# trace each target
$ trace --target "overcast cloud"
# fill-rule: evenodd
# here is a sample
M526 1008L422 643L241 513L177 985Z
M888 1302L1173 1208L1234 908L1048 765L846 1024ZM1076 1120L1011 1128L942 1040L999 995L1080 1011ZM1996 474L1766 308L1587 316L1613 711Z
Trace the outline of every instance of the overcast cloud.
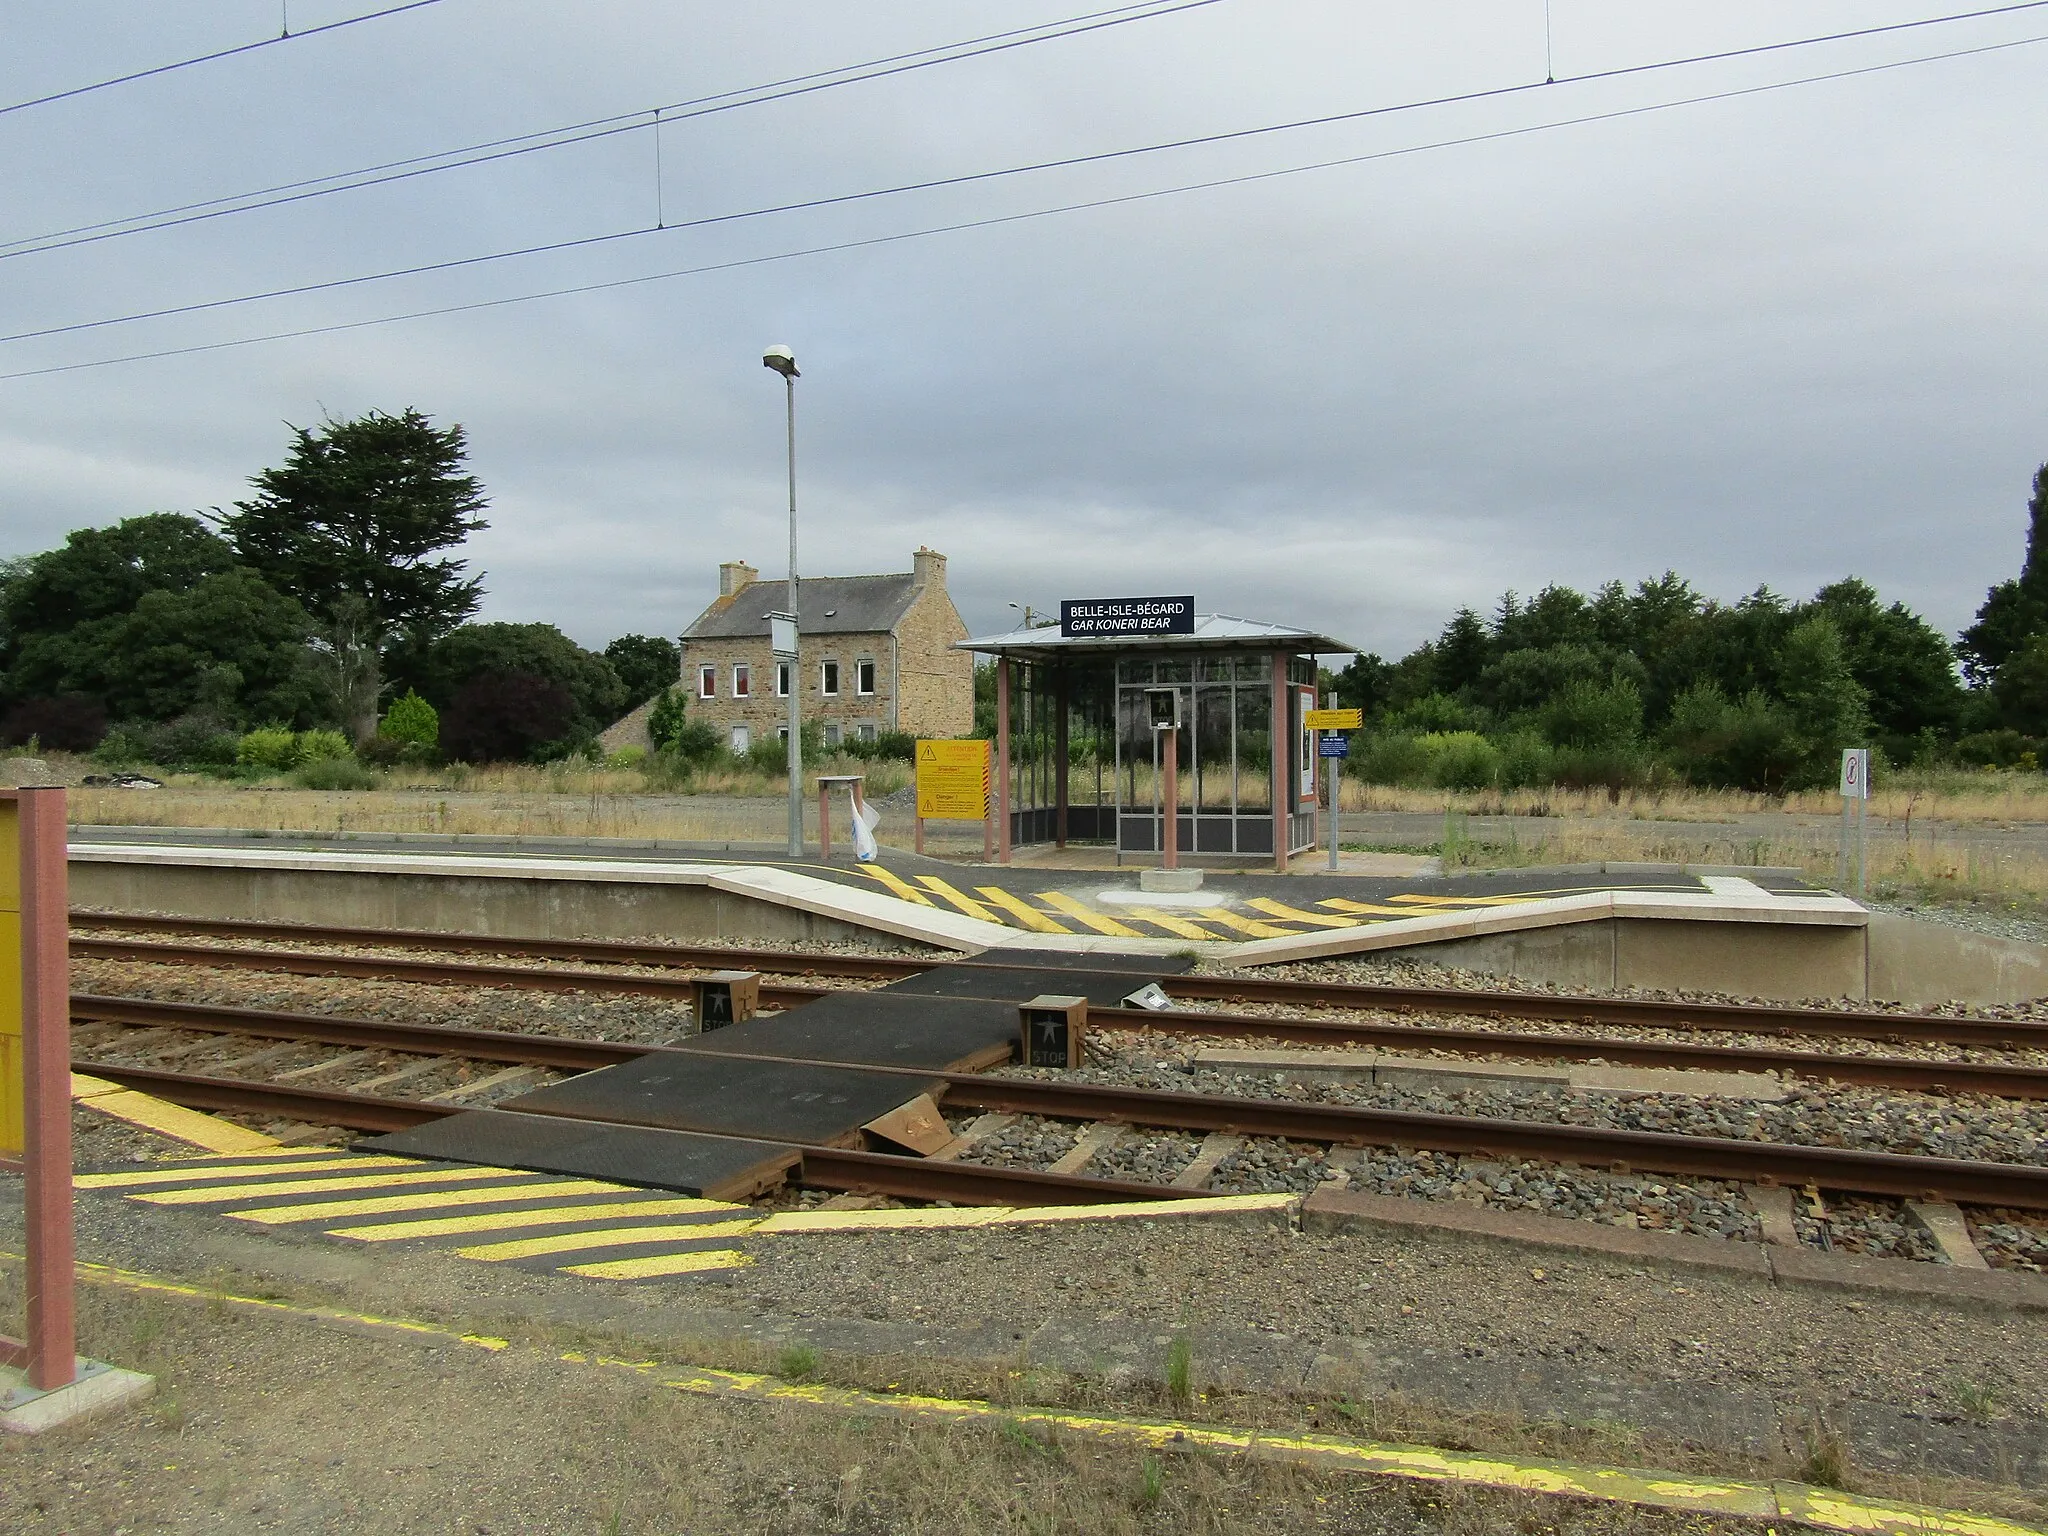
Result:
M1940 62L1150 200L453 315L0 382L0 555L44 549L77 525L231 503L285 448L288 424L412 406L467 427L493 525L470 546L493 619L554 621L587 645L630 631L675 634L715 592L718 561L742 557L779 576L786 546L781 385L758 361L772 341L797 351L803 571L903 570L920 542L944 550L970 628L1009 628L1008 602L1193 590L1202 609L1314 626L1392 656L1427 638L1457 604L1675 569L1725 600L1765 583L1794 596L1854 572L1953 632L2020 559L2027 487L2048 437L2048 42ZM418 10L0 117L0 242L1082 14L1088 5L796 0L750 5L443 0ZM1542 0L1391 5L1345 0L1225 0L1181 14L664 127L660 209L669 221L1543 79ZM0 372L15 373L707 265L1416 146L2047 34L2047 9L707 228L0 346ZM124 239L0 259L0 330L6 334L651 225L656 211L654 143L648 132ZM0 8L0 105L277 33L279 4L16 3ZM1784 5L1552 0L1558 77L1945 13L1889 0ZM292 0L294 31L379 7Z

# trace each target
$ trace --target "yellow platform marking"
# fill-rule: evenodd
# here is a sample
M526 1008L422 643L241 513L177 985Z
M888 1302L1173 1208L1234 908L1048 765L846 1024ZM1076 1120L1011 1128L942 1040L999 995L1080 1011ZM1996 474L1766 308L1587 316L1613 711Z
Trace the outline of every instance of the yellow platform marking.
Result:
M464 1247L457 1250L462 1257L488 1261L504 1261L553 1254L649 1243L706 1240L744 1235L759 1225L758 1219L696 1223L674 1222L551 1235Z
M71 1097L96 1111L208 1152L221 1154L258 1152L278 1148L277 1139L209 1114L202 1113L108 1081L75 1072L71 1076Z
M1449 911L1455 909L1447 908L1435 909L1410 906L1393 906L1358 902L1342 898L1331 898L1318 901L1317 905L1339 912L1375 916L1402 918L1429 915L1435 910Z
M1535 898L1521 894L1498 896L1476 897L1413 894L1399 894L1388 897L1389 902L1411 905L1424 905L1442 907L1490 906L1520 904Z
M913 887L892 872L877 864L863 864L859 867L898 898L928 907L936 906L929 896Z
M964 1228L986 1225L1003 1215L1005 1207L966 1207L962 1208L926 1208L895 1210L792 1211L776 1213L760 1223L755 1232L763 1235L870 1230L920 1230Z
M489 1188L404 1194L225 1213L234 1219L269 1224L276 1224L405 1211L472 1206L503 1201L528 1201L589 1193L625 1193L625 1187L596 1180L563 1180L551 1182L494 1186ZM487 1170L489 1177L501 1176L510 1170Z
M1266 923L1240 917L1224 908L1199 909L1197 915L1255 938L1271 938L1292 936L1289 930Z
M1064 891L1037 892L1039 899L1100 934L1118 937L1146 937L1142 932L1091 909Z
M1153 1219L1286 1211L1300 1198L1290 1193L1261 1194L1026 1208L990 1207L846 1211L809 1210L777 1213L758 1223L756 1236L849 1231L954 1229L994 1225L1036 1224L1088 1220Z
M658 1197L647 1199L544 1208L331 1228L326 1235L378 1242L512 1230L617 1218L635 1218L739 1210L745 1207L692 1197Z
M298 1163L230 1163L207 1166L75 1175L74 1187L88 1189L126 1189L197 1180L256 1179L288 1171L331 1171L340 1169L411 1168L418 1164L372 1155L314 1158Z
M1577 1497L1611 1504L1680 1509L1752 1519L1780 1519L1859 1536L2042 1536L2041 1528L1976 1513L1876 1499L1788 1482L1774 1483L1350 1439L1330 1435L1291 1434L1192 1422L1080 1413L785 1382L767 1376L565 1352L556 1357L566 1363L627 1370L668 1389L699 1396L806 1405L915 1422L1037 1426L1162 1449L1230 1452L1326 1470ZM77 1270L82 1281L264 1314L502 1351L511 1347L507 1340L408 1320L245 1296L83 1262ZM19 1265L21 1255L0 1252L0 1259Z
M1219 936L1186 920L1152 907L1133 907L1127 910L1132 917L1155 925L1176 936L1205 941L1215 941Z
M1015 918L1027 930L1044 933L1071 934L1072 930L1014 895L996 886L978 886L980 894Z
M712 1270L742 1267L753 1262L750 1256L735 1250L710 1250L563 1266L563 1273L606 1279L650 1279Z
M960 891L940 877L929 875L919 875L917 881L972 918L1001 926L1002 920L984 904Z
M1362 926L1355 918L1327 916L1293 907L1272 898L1257 897L1248 899L1247 905L1275 917L1294 923L1303 923L1318 927L1333 928L1345 928Z
M372 1171L361 1174L299 1180L275 1180L263 1183L142 1191L128 1197L141 1202L165 1205L222 1203L250 1198L322 1193L346 1190L372 1190L425 1183L455 1182L463 1183L508 1177L512 1171L493 1168L450 1170L431 1170L403 1173Z

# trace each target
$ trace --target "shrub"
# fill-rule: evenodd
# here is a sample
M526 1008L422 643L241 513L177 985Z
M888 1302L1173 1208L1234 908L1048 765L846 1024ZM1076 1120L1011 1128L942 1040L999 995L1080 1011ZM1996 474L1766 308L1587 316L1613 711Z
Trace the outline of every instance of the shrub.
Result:
M353 754L348 739L340 731L320 729L303 732L297 738L298 757L301 763L351 758Z
M2017 767L2026 755L2038 752L2040 743L2016 730L2007 728L1969 734L1957 741L1954 751L1959 760L1972 766L2006 768Z
M1490 787L1499 780L1503 754L1484 737L1473 731L1429 733L1418 738L1418 745L1429 755L1429 781L1437 787L1455 790L1471 790Z
M111 728L93 750L92 755L97 762L107 766L120 767L148 761L150 757L150 741L145 731L137 726L118 725Z
M786 772L788 747L784 739L774 734L764 733L753 739L743 760L756 771L772 775Z
M575 744L570 738L576 712L574 701L565 688L528 672L495 672L472 679L457 693L441 723L441 748L449 759L471 762L545 761L565 754Z
M841 745L841 750L849 756L866 761L892 761L915 762L916 737L909 733L893 731L880 733L872 740L864 741L857 738L846 738ZM1084 760L1080 753L1083 743L1074 742L1070 744L1070 757L1076 764Z
M241 736L236 749L236 761L240 766L286 773L302 761L298 737L287 727L269 726L253 730Z
M1585 751L1609 751L1634 741L1642 729L1643 705L1640 690L1625 677L1604 685L1581 678L1569 682L1537 712L1545 734L1554 746Z
M352 757L321 757L309 761L294 773L293 779L303 787L316 790L367 790L377 788L378 777Z
M1524 730L1512 734L1498 743L1501 755L1499 786L1504 789L1543 787L1554 783L1557 770L1557 755L1546 740L1536 732Z
M1422 785L1428 782L1430 756L1413 734L1400 731L1377 731L1363 739L1361 752L1349 761L1347 772L1366 782L1395 785Z
M604 767L616 770L627 770L639 768L644 764L648 756L648 750L636 744L628 744L609 754L604 760Z
M205 769L223 769L235 766L240 742L239 734L226 728L217 718L202 714L191 714L144 730L144 760L160 765Z
M658 750L673 750L686 722L686 704L684 691L679 687L667 687L657 695L648 715L648 731L650 739Z
M11 708L0 722L0 745L22 745L33 739L44 749L83 753L92 751L107 734L106 709L97 701L79 693L25 700Z
M439 746L440 726L439 714L432 705L414 690L409 689L407 693L394 701L378 725L377 735L391 741L418 748L429 754Z
M1676 767L1694 784L1781 794L1800 757L1792 714L1755 689L1733 702L1715 684L1707 683L1688 689L1675 700L1664 735Z
M672 739L665 748L665 755L686 766L703 766L713 761L722 751L721 739L715 727L704 721L688 721L680 724Z

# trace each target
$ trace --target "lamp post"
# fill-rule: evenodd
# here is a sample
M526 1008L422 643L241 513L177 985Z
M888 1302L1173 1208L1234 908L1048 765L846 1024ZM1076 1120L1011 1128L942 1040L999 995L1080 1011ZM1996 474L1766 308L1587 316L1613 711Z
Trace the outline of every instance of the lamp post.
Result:
M777 344L764 351L763 365L783 376L786 387L787 413L787 452L789 503L789 552L787 604L789 617L790 681L787 700L788 851L793 860L804 856L803 795L800 729L800 697L802 676L799 651L797 544L794 384L800 374L791 348Z

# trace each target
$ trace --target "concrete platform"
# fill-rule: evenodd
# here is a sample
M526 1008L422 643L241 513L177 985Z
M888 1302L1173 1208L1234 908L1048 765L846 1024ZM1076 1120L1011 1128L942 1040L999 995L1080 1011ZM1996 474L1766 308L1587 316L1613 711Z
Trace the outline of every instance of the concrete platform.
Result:
M111 1412L147 1399L155 1390L156 1378L79 1356L73 1382L47 1391L30 1386L25 1372L0 1365L0 1433L35 1434Z

